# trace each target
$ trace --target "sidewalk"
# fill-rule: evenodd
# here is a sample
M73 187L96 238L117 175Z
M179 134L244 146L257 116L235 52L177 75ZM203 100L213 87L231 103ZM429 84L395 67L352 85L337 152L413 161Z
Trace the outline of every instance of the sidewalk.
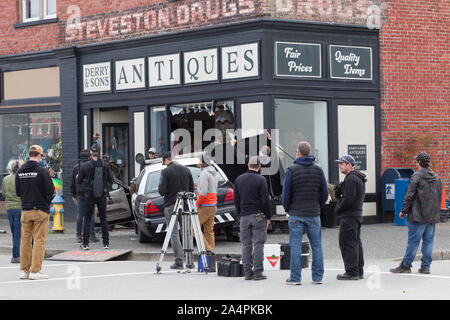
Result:
M396 226L391 223L363 225L361 235L366 260L381 259L394 260L403 256L406 248L407 238L407 227ZM111 249L132 249L129 260L157 260L160 256L162 243L139 243L134 228L125 228L117 225L114 230L110 232L110 241ZM64 233L50 233L47 238L46 253L52 255L79 248L79 244L76 242L75 221L69 221L64 224L65 229ZM450 260L450 222L437 224L435 238L433 260ZM322 241L324 260L342 260L338 242L338 228L322 228ZM225 236L217 236L215 252L218 259L225 254L241 254L241 243L225 241ZM0 229L6 230L7 234L0 234L0 254L11 254L12 243L8 220L5 215L0 215ZM267 244L289 243L289 234L284 233L268 233ZM90 244L91 249L102 249L101 232L96 234L100 242ZM51 220L48 228L50 232L53 225ZM420 258L420 249L416 260ZM307 241L306 234L303 241ZM171 255L171 250L169 246L169 255Z

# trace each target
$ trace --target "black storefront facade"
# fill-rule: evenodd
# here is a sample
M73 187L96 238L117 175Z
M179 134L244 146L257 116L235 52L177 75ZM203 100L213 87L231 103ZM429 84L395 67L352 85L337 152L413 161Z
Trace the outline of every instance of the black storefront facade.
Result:
M118 176L125 181L131 180L140 171L134 157L138 153L147 154L148 147L155 147L159 153L171 149L171 131L178 128L188 128L196 120L201 120L203 128L272 130L278 128L281 163L284 168L290 165L298 142L305 139L309 142L330 183L337 183L342 178L334 161L341 153L352 153L357 159L360 169L368 175L366 222L380 221L378 200L381 163L379 52L378 31L361 27L290 21L275 19L259 19L175 33L53 50L44 54L36 62L37 54L9 58L8 64L17 59L29 59L28 63L41 66L58 65L60 69L60 97L54 100L61 106L51 107L40 106L43 112L50 108L60 108L63 163L63 181L70 180L71 167L76 164L78 152L92 143L92 135L100 133L103 153L108 154ZM67 218L76 216L71 203L67 208ZM69 183L64 183L64 193L70 192Z

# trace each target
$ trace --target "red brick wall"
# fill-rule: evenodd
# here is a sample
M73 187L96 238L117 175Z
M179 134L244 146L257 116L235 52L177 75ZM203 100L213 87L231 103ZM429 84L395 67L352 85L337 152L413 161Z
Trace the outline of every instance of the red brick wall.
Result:
M417 0L389 0L387 12L388 21L383 26L380 36L381 55L382 117L382 170L391 167L414 167L414 160L405 160L401 157L422 150L428 151L432 157L432 167L441 177L446 187L446 196L450 199L450 107L449 103L450 59L450 35L449 30L450 8L450 2L446 0L431 0L427 1ZM414 148L414 137L418 138L419 142ZM430 145L424 140L429 137ZM406 149L412 145L410 152Z

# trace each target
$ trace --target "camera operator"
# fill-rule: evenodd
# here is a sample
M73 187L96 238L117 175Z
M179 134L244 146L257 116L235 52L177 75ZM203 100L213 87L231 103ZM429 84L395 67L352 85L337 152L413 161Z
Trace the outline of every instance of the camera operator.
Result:
M167 166L166 168L162 170L158 188L158 192L164 197L164 214L166 219L167 225L169 225L177 198L178 192L187 191L194 192L194 184L192 175L189 169L172 160L172 156L170 151L166 151L163 156L163 164ZM184 259L182 246L180 240L178 225L178 221L176 221L171 236L170 242L175 254L175 263L170 267L173 269L183 269L183 263Z
M113 183L113 177L108 162L105 161L99 158L100 149L98 144L94 143L91 147L91 160L88 161L81 166L77 179L77 184L81 185L80 193L83 193L86 203L86 210L83 229L83 242L81 246L82 250L89 250L90 228L92 216L94 212L94 206L97 205L102 231L103 249L109 249L109 237L107 220L106 215L106 197L109 196L108 189L108 183ZM99 195L96 195L96 181L94 181L96 173L100 171L101 168L102 178L99 182L101 185Z

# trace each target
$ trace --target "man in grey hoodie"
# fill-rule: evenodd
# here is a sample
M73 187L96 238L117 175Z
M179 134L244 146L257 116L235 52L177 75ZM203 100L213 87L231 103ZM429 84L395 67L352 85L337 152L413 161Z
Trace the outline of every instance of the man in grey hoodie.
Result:
M214 227L214 221L217 208L217 198L218 178L216 169L211 164L210 160L205 156L201 156L199 166L202 170L198 182L198 188L197 186L198 196L196 202L196 206L198 209L198 213L200 225L204 227L203 238L205 245L206 251L214 251L215 244Z
M419 244L422 238L422 253L421 266L417 272L429 275L432 258L432 254L435 230L435 224L440 222L440 204L442 196L442 183L439 177L429 168L431 158L427 153L423 152L415 157L417 164L419 170L414 173L410 178L409 184L400 213L400 219L407 215L408 229L408 241L405 255L402 261L398 267L390 270L393 273L411 273L412 262L414 261Z

